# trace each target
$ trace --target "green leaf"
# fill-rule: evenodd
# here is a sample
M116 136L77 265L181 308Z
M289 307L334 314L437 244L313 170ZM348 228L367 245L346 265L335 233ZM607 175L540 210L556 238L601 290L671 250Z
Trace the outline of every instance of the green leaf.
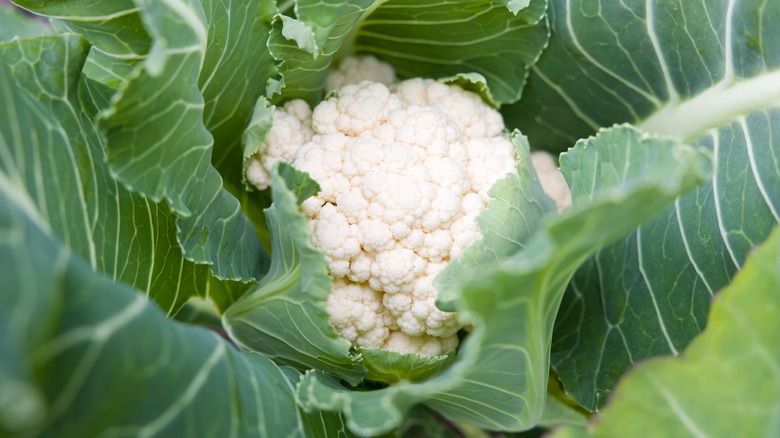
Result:
M241 354L212 332L173 322L137 292L93 271L90 266L67 250L51 235L45 218L36 210L35 199L16 189L4 175L0 180L0 268L5 287L0 295L0 344L4 345L0 361L0 433L4 435L73 437L110 435L155 436L203 435L208 436L306 436L286 375L271 361L257 353Z
M232 194L240 199L245 210L254 208L257 203L255 199L241 200L245 193L243 182L242 153L242 132L250 121L256 100L265 93L265 84L276 72L274 61L266 47L271 27L271 20L276 11L275 2L264 0L204 0L203 4L208 31L208 39L203 66L199 75L198 83L205 102L203 121L215 139L211 161L223 177L225 186ZM259 232L267 232L262 216L253 211L247 214Z
M455 353L433 357L424 357L417 354L403 354L376 348L360 348L359 352L363 358L362 363L368 371L366 379L371 381L391 384L403 381L411 381L416 382L425 380L436 375L452 363L455 359Z
M193 295L207 293L209 279L208 268L194 265L183 258L176 240L175 218L164 205L155 204L130 192L113 180L105 163L104 147L80 99L87 90L85 79L79 76L89 49L84 40L74 35L16 41L0 44L0 56L3 65L0 77L0 100L4 108L0 112L0 177L9 188L30 198L31 207L49 232L59 238L73 252L87 261L91 267L143 291L167 312L173 314Z
M140 59L149 52L152 42L142 23L142 19L136 6L132 0L114 0L106 2L98 2L82 0L13 0L14 3L35 13L56 19L56 25L63 30L81 34L91 43L109 56L122 58L127 60Z
M111 94L133 76L139 62L138 60L128 60L110 55L93 47L89 54L83 70L83 74L93 80L106 86L111 89ZM107 109L110 105L106 105L103 109Z
M318 183L309 177L307 173L298 170L287 163L282 162L278 167L277 171L279 175L280 181L284 181L286 186L295 196L297 205L301 205L308 198L315 195L320 191L320 187Z
M328 69L336 52L341 46L348 33L374 0L347 1L343 0L295 0L295 19L281 14L275 18L268 43L268 50L277 61L280 78L272 83L267 94L274 102L299 98L306 100L312 107L322 99Z
M736 436L778 436L780 432L780 371L780 268L780 231L776 230L762 246L752 253L732 283L715 297L705 330L686 349L681 356L653 359L642 364L627 374L614 391L608 404L588 431L596 437L643 436L653 437L684 436L731 437Z
M271 240L270 233L266 225L264 209L270 206L272 200L269 190L256 193L254 187L247 183L245 176L250 157L258 151L272 125L274 107L266 98L261 96L257 100L250 121L242 135L243 150L242 159L233 162L241 164L237 171L241 178L240 189L233 190L239 198L245 213L255 225L260 240L267 252L271 252Z
M213 274L222 279L247 281L259 278L267 268L268 261L250 221L243 215L239 202L223 188L221 176L211 165L212 136L204 125L204 99L198 87L199 74L205 60L208 32L201 3L188 2L178 6L163 2L139 2L140 13L153 40L149 55L138 68L134 77L123 85L112 100L112 107L100 115L98 126L105 137L109 164L115 177L125 185L157 202L165 199L178 216L179 240L187 258L198 263L210 264Z
M667 135L711 149L716 160L713 182L677 200L674 206L621 242L602 250L577 273L564 299L553 346L553 363L568 392L591 411L603 405L617 380L629 366L656 354L678 354L704 327L712 294L727 284L745 260L750 247L764 240L780 218L780 170L774 165L780 155L780 108L780 35L767 25L780 14L780 3L751 0L739 2L627 1L617 3L553 0L550 11L553 34L549 47L536 65L521 103L502 109L509 125L523 130L534 146L561 152L574 141L612 123L628 121L649 132Z
M496 101L491 92L485 77L478 73L459 73L453 76L439 79L441 82L458 86L465 90L472 92L480 96L484 102L494 108L498 108L500 105Z
M24 15L21 11L11 6L4 5L0 5L0 41L5 41L13 39L14 37L27 38L45 35L51 33L51 29L46 23Z
M626 369L646 357L664 354L678 354L704 327L712 295L730 282L752 247L764 240L777 220L773 212L780 206L780 175L772 163L780 154L780 110L753 113L742 121L715 131L699 143L714 152L716 163L712 182L677 200L674 206L621 242L603 249L576 274L564 299L553 345L553 363L569 393L587 408L594 409L605 403L611 389ZM746 144L753 150L747 153Z
M236 0L203 0L203 19L207 27L208 40L203 57L203 64L198 75L198 84L204 99L203 122L214 138L211 162L221 172L226 189L241 200L244 211L260 232L268 234L255 202L242 202L246 197L242 183L240 134L250 119L255 99L264 94L266 81L276 73L274 62L265 45L271 25L271 18L276 12L275 3L263 0L240 1ZM142 14L149 14L130 1L119 1L96 8L93 4L74 0L64 2L24 3L39 13L61 18L57 22L66 30L80 33L97 46L91 52L85 67L85 75L116 90L124 83L137 76L136 70L143 67L139 63L145 59L153 42L144 26Z
M492 199L487 210L478 216L476 220L484 238L468 247L461 258L452 261L434 280L434 284L437 289L437 306L443 310L455 311L459 297L460 284L474 271L487 270L497 265L510 256L524 249L535 232L541 225L545 217L555 210L554 202L543 193L531 161L530 149L527 139L516 130L508 137L516 149L518 158L517 175L510 175L498 181L491 189L489 193Z
M549 428L561 426L580 427L584 428L587 423L587 418L581 413L552 396L548 396L543 414L540 420L539 426Z
M443 438L484 438L485 436L464 434L462 430L455 428L443 421L433 412L429 409L422 407L416 407L411 410L405 419L404 424L395 431L391 436L401 438L428 438L432 437Z
M341 411L346 414L349 428L358 434L372 435L386 432L400 424L405 413L414 405L423 403L451 420L492 430L518 431L533 427L541 418L546 399L550 343L554 318L567 283L579 264L601 247L629 232L648 216L663 210L681 193L700 183L709 176L709 155L671 141L656 139L645 143L643 133L629 127L616 127L577 145L569 154L568 163L579 163L598 155L595 166L566 169L570 180L591 180L593 191L578 191L573 212L565 216L548 218L523 248L499 264L465 270L459 288L458 312L473 322L474 329L462 343L456 361L444 372L421 383L404 383L373 391L351 391L320 371L308 371L299 387L298 398L304 407ZM522 193L516 193L515 204L526 200ZM617 138L625 144L612 143ZM585 206L583 198L591 200Z
M272 173L272 190L274 203L264 212L272 238L272 258L270 270L257 286L229 307L223 316L223 325L230 336L242 349L261 352L281 363L304 369L315 368L332 373L355 385L363 379L366 371L359 363L360 357L352 354L350 342L338 335L328 322L328 314L324 304L330 294L332 283L327 270L327 263L323 254L312 247L309 236L307 220L298 207L299 192L294 189L310 187L313 181L304 183L304 174L280 163ZM287 182L281 173L291 175Z
M217 312L217 307L209 300L198 297L194 297L187 302L175 316L176 321L184 323L208 328L215 331L222 330L220 317Z
M780 37L765 24L779 13L780 4L760 0L751 0L735 3L708 3L673 0L658 2L632 0L611 4L594 3L583 0L551 0L550 15L553 33L549 46L535 67L523 101L504 110L509 124L520 128L536 147L561 151L577 140L615 122L632 122L651 132L678 136L687 141L696 140L710 129L731 123L737 116L776 106L780 93L780 58L777 54ZM617 31L613 23L621 23L621 31Z
M258 151L265 140L267 133L271 129L273 121L273 112L275 108L266 98L261 96L256 101L251 120L243 133L242 142L244 146L243 157L243 161L246 166L246 161Z
M587 438L588 436L585 427L569 426L563 426L553 429L548 436L551 438Z
M327 70L334 58L357 53L371 54L392 64L400 78L420 77L451 78L460 75L480 75L488 86L477 85L482 96L493 106L518 100L531 66L537 60L545 46L549 35L545 14L547 0L493 2L486 0L465 2L454 8L448 3L435 0L399 0L346 2L342 0L331 0L326 3L300 0L296 4L296 18L281 16L274 20L274 27L269 43L269 49L279 64L280 79L268 88L279 96L274 101L303 98L312 106L322 100Z
M473 1L459 3L456 9L450 3L437 0L390 0L383 2L364 19L356 30L351 51L372 54L393 65L400 78L424 77L443 78L465 73L478 73L485 78L496 103L503 104L514 102L519 99L531 66L537 61L548 41L549 32L545 15L548 0L516 1ZM517 13L523 5L531 4Z
M302 427L305 432L305 437L328 437L335 436L341 438L350 438L357 437L346 426L343 416L335 413L321 411L303 412L299 410L298 413ZM282 366L281 369L286 376L288 381L288 390L294 393L296 387L302 376L301 372L291 367Z

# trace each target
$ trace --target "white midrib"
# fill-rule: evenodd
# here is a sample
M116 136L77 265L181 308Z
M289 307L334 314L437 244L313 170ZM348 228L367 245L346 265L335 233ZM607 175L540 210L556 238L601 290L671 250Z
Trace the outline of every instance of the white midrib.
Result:
M695 139L701 136L708 130L736 120L738 116L780 105L780 70L747 79L721 82L692 98L684 101L671 101L644 121L638 124L640 128L651 133L675 137L685 141Z

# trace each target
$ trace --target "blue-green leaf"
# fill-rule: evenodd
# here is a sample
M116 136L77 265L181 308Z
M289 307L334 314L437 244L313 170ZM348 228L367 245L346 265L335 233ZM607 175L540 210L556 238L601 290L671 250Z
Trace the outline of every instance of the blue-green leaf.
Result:
M105 2L90 2L78 0L63 1L59 0L14 0L14 3L37 14L48 16L55 20L58 28L62 30L81 34L93 45L109 56L130 60L142 59L148 52L152 43L150 36L144 28L138 7L134 4L133 0L117 0Z
M534 68L522 102L503 109L508 123L526 133L534 147L562 151L577 139L616 122L632 122L646 131L670 136L711 149L716 160L713 182L678 200L674 206L624 240L599 252L575 277L563 304L553 346L553 363L568 392L589 410L603 406L614 384L627 368L647 357L660 354L678 354L704 327L712 293L725 286L740 268L751 247L763 241L780 218L780 170L776 164L780 155L780 107L780 36L771 25L780 14L780 3L760 0L706 2L633 0L614 3L577 0L552 0L550 11L553 33L549 47Z
M0 431L3 435L68 437L112 435L133 436L177 436L181 435L274 437L281 436L307 436L286 376L271 360L255 353L241 354L213 332L172 322L159 309L134 290L97 273L55 239L29 194L15 190L4 175L0 180L0 270L5 286L0 294L0 344L4 345L0 361Z
M769 239L750 255L732 283L716 296L704 331L692 341L680 357L657 358L646 362L629 372L616 388L608 405L595 419L588 431L590 436L603 437L644 436L655 437L686 436L730 437L735 436L779 436L780 429L780 325L780 231L775 230Z
M115 177L125 185L155 201L166 200L179 217L179 240L187 258L198 263L210 264L213 274L223 279L247 281L260 278L267 268L268 260L251 222L243 215L239 202L223 188L221 175L211 164L212 136L203 123L205 102L198 85L199 75L205 61L208 32L201 3L189 2L176 7L164 2L139 2L138 6L146 28L154 40L149 54L137 70L134 77L122 86L112 100L112 107L100 114L98 126L105 137L109 164Z
M295 0L295 19L285 15L280 15L275 18L268 44L269 53L279 62L278 68L280 77L269 84L268 97L275 101L301 98L313 106L322 99L328 69L336 52L341 46L351 29L373 2L373 0L359 0L355 1L337 0L316 1L312 0Z
M424 77L441 78L467 73L477 73L485 78L493 98L497 104L511 103L519 100L531 67L537 60L546 46L549 35L546 17L547 0L515 1L476 1L460 2L456 8L449 2L438 0L389 0L379 4L356 28L351 51L372 54L393 65L400 78Z
M26 38L45 35L51 33L50 26L38 19L24 15L21 11L11 6L0 5L0 41L5 41L13 39L15 37Z
M79 76L89 48L84 40L74 35L16 41L0 44L3 73L0 77L0 100L4 108L0 111L0 177L10 189L30 198L31 206L47 229L93 268L145 292L168 313L174 314L191 295L207 293L209 279L207 267L197 266L185 260L177 243L175 218L165 205L156 204L127 190L113 179L105 163L104 146L79 96L87 90L86 78Z
M519 99L530 68L539 57L547 42L549 33L545 16L547 0L497 2L484 0L459 3L457 8L439 0L400 0L347 2L343 0L320 2L297 0L294 18L282 15L276 18L268 48L279 63L280 78L269 86L276 101L303 98L312 106L322 99L328 69L334 58L360 53L371 54L392 64L400 78L422 77L445 78L467 74L478 74L487 82L481 94L493 105L513 102Z

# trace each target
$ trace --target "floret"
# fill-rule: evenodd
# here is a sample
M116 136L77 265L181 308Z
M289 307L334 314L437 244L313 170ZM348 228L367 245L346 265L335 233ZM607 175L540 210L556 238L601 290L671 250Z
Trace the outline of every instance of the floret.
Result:
M365 80L379 83L389 86L393 83L395 76L394 69L390 65L379 60L372 56L368 56L352 57L348 57L343 60L336 69L330 71L326 81L326 90L330 91L342 88L346 85L358 83Z

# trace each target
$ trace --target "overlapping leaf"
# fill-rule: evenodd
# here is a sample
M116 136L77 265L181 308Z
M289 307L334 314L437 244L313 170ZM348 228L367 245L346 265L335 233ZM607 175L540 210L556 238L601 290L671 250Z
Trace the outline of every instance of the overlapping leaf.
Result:
M3 73L0 78L0 178L7 189L28 196L36 213L51 232L94 268L144 291L169 313L174 313L194 293L206 294L209 275L207 267L198 267L184 260L176 240L175 218L164 205L158 205L128 191L112 179L106 166L103 145L79 98L79 89L86 84L78 78L89 48L83 39L70 35L9 42L0 45Z
M544 412L539 423L539 427L552 428L564 426L578 428L584 428L587 423L587 418L583 415L554 397L548 396Z
M226 188L240 200L245 212L261 235L267 233L261 210L262 206L255 196L246 193L242 180L243 175L241 141L242 133L251 119L254 104L258 97L264 95L267 81L276 74L274 62L265 44L269 36L272 17L277 12L273 1L261 0L205 0L203 4L208 31L208 38L203 67L200 72L198 83L205 100L204 123L214 137L214 145L211 161L223 177Z
M456 359L456 354L452 353L431 358L413 354L403 354L389 351L378 348L360 348L359 352L362 358L362 364L367 370L366 379L371 381L392 384L402 381L423 381L434 376L450 365Z
M223 324L232 339L243 349L260 352L282 363L304 369L315 368L331 373L353 384L359 383L367 372L360 363L360 357L350 352L351 343L338 335L328 322L328 315L323 303L330 294L332 283L328 273L324 254L312 247L305 216L298 209L297 194L309 187L319 188L304 174L284 164L281 168L288 178L282 177L278 168L272 172L272 189L274 204L264 212L272 236L273 256L270 270L257 286L239 299L224 313Z
M0 431L1 435L74 437L91 436L175 436L196 434L200 436L304 437L317 430L339 431L340 418L331 414L299 414L288 375L268 359L256 353L240 354L213 332L173 322L136 291L99 274L55 240L33 197L16 189L4 174L0 180L0 271L4 284L0 297L0 342L4 348L0 360Z
M629 365L649 356L661 354L676 354L703 329L712 295L730 281L752 246L761 242L776 221L774 214L780 204L780 173L774 164L780 152L779 134L780 110L753 113L741 122L716 130L700 142L713 151L717 161L713 182L679 199L673 207L620 243L602 250L576 274L564 301L553 349L553 362L569 392L588 408L596 408L604 403L611 388Z
M750 255L734 281L716 297L704 332L693 341L680 357L654 359L640 365L622 380L612 395L610 402L589 428L589 435L599 437L645 436L651 437L692 436L698 437L779 436L780 429L780 317L780 231L774 231L766 243Z
M280 77L270 82L268 97L277 96L274 100L289 100L299 98L306 100L312 107L322 99L326 76L334 56L354 26L374 0L347 1L343 0L295 0L295 19L285 14L275 17L267 49L279 63L278 68ZM283 91L283 96L278 96Z
M141 294L117 281L152 283L152 290L177 303L189 293L193 268L206 280L208 267L196 267L182 259L175 241L173 215L116 185L107 174L98 137L78 101L79 75L88 47L83 39L70 35L0 44L0 99L5 109L0 114L0 276L5 284L0 290L0 423L1 435L84 436L112 435L165 436L196 433L208 436L316 436L345 429L339 415L298 412L291 386L298 380L258 353L240 354L212 332L172 322ZM94 272L95 268L113 274L113 278Z
M222 279L247 280L259 278L267 267L267 259L251 223L243 214L239 202L223 188L221 176L211 165L212 136L203 123L204 100L198 87L198 81L208 40L208 31L200 2L189 2L178 6L164 2L138 2L145 27L154 40L149 54L134 78L124 84L114 97L111 108L100 116L99 126L107 141L108 161L115 176L124 184L156 201L165 199L179 216L179 240L188 258L199 263L209 263L214 274Z
M704 2L635 0L616 3L569 0L555 0L550 5L554 38L534 70L522 102L503 111L511 125L522 127L534 146L561 151L577 139L613 122L630 121L651 132L666 134L708 147L717 159L713 183L679 199L672 208L628 238L599 252L576 276L564 300L553 347L553 363L567 390L584 406L592 410L602 405L615 382L630 365L653 354L678 353L704 326L711 295L730 281L752 246L764 240L780 216L780 168L776 165L780 151L778 124L780 117L780 36L770 24L780 13L780 3L757 0Z
M564 150L577 140L616 122L641 123L650 131L679 136L688 141L696 140L708 130L729 123L738 115L775 106L780 96L780 55L780 39L768 23L777 16L779 5L761 0L701 2L636 0L614 3L577 0L552 0L549 10L553 33L549 47L534 68L523 101L516 105L506 107L504 113L509 124L520 128L536 147L559 151Z
M297 396L305 406L345 412L352 431L366 435L379 434L399 425L409 408L422 402L451 420L493 430L517 431L533 427L539 420L544 409L553 321L568 280L582 261L602 246L629 232L647 216L661 211L680 193L693 187L708 176L710 161L706 154L668 140L649 138L632 128L618 127L581 143L571 151L564 165L569 181L591 181L585 191L577 191L574 211L567 216L551 219L540 228L521 250L497 265L466 269L458 276L459 310L473 321L474 329L465 340L453 365L441 374L422 383L403 383L373 391L350 391L319 371L306 373ZM500 196L515 197L513 204L521 205L528 200L519 192L501 192Z
M202 2L208 40L198 82L205 101L204 123L214 136L214 155L212 161L224 176L241 175L238 171L232 172L240 160L235 160L241 132L250 118L254 101L264 93L267 79L275 74L274 62L264 44L270 30L271 18L276 12L274 2L261 0L244 1L226 0L207 0ZM17 3L39 14L57 18L58 24L87 38L98 49L91 52L86 67L86 74L97 81L117 88L121 83L133 77L135 64L147 56L152 41L142 22L144 10L130 0L109 2L96 8L93 4L71 0L66 2L59 1L29 2L22 0ZM240 177L229 179L232 183L240 183Z
M352 50L361 53L370 53L392 64L400 78L421 77L443 78L464 73L478 73L484 77L497 104L513 103L519 99L530 68L537 60L547 43L549 34L545 14L547 0L497 2L493 1L472 1L458 3L457 8L447 1L389 0L379 4L356 28Z
M243 2L224 0L190 2L177 6L166 2L120 1L96 8L84 2L24 2L19 3L38 13L57 18L61 27L83 34L94 46L84 71L93 81L88 84L91 92L111 97L119 89L119 95L104 110L101 126L105 132L112 170L124 184L156 201L166 197L175 212L181 217L179 238L189 258L199 263L211 264L216 275L222 278L245 281L258 278L267 267L267 261L251 224L242 213L242 209L265 232L259 207L251 202L241 183L240 141L241 132L250 119L254 101L265 92L266 81L275 71L272 59L264 46L276 8L273 2L258 0ZM242 200L241 204L221 188L220 175L208 165L209 159L222 173L226 187ZM158 104L160 113L152 117L146 107ZM142 120L142 130L132 125Z
M549 34L545 17L547 0L534 0L530 2L511 2L476 1L461 3L457 9L447 2L402 0L346 2L342 0L319 2L296 0L295 18L281 16L275 20L268 48L279 62L280 80L271 87L281 93L284 100L303 98L312 105L322 100L327 70L334 58L357 53L372 54L392 64L401 78L414 77L446 78L465 73L476 73L484 77L494 100L499 104L514 102L519 98L531 65L537 60L546 44Z
M476 220L484 238L471 245L460 259L453 260L442 273L435 278L434 283L437 289L437 306L446 311L455 311L464 273L477 270L488 270L526 247L531 237L541 225L546 215L555 210L554 203L542 190L530 159L530 146L526 138L516 130L508 137L514 145L518 156L517 175L508 176L498 181L489 193L492 198L488 213L479 215Z
M144 28L138 7L134 4L133 0L116 0L108 2L93 2L78 0L63 1L59 0L45 0L41 1L23 0L14 0L14 3L37 14L43 15L56 20L57 26L65 30L81 34L92 44L108 56L130 60L143 58L148 52L152 43L151 38Z
M7 41L17 37L24 38L45 35L49 34L51 31L50 27L45 23L30 17L25 17L22 12L11 7L0 5L0 41Z

